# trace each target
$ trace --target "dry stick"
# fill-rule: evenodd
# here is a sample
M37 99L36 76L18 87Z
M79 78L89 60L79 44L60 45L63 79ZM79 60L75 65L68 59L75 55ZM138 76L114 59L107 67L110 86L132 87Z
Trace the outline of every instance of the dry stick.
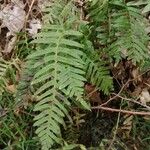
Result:
M31 11L34 3L35 3L36 0L32 0L32 2L29 8L29 10L26 16L25 22L25 26L26 28L26 24L29 17Z
M99 109L107 111L115 112L119 112L132 115L146 115L150 116L150 112L142 112L144 111L140 112L132 111L125 110L121 110L108 107L102 107L104 106L99 107L101 106L95 106L97 107L92 107L92 109Z
M148 86L149 88L150 86L150 84L149 84L145 82L143 83Z
M150 107L137 101L139 98L139 96L136 100L132 99L123 97L119 95L118 96L119 98L132 102L140 105L148 109L149 111L150 109ZM117 95L115 93L112 94Z
M100 109L108 111L117 112L125 113L135 115L150 115L150 112L136 112L124 110L120 110L107 107L102 107L106 105L111 101L120 96L121 93L125 87L129 82L133 81L146 73L150 71L150 69L146 71L140 75L133 79L129 80L123 85L121 89L118 93L119 94L117 94L113 97L109 99L109 100L102 104L98 106L94 107L91 108L94 109Z

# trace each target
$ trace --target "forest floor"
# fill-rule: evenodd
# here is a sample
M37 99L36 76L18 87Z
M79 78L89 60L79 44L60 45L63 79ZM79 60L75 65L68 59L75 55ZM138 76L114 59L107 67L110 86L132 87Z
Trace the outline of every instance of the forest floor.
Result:
M78 143L83 144L90 149L97 150L101 149L116 150L150 150L150 76L150 69L142 70L142 71L128 60L122 60L115 68L114 65L110 68L114 83L114 91L108 96L102 95L104 94L94 89L96 88L89 84L85 85L85 89L86 91L92 106L92 111L88 113L75 108L71 113L74 118L74 124L68 127L67 131L63 131L63 138ZM38 149L38 145L36 145L36 139L34 139L34 131L32 119L34 115L32 111L32 101L29 100L25 101L25 108L13 108L14 99L14 95L17 89L16 88L19 82L26 56L28 56L31 52L29 43L34 35L40 30L42 25L41 20L42 14L41 9L48 0L43 1L41 0L25 0L21 1L13 0L0 0L0 57L13 67L9 76L3 99L0 96L0 150L7 149L13 150L20 149L32 150L33 149ZM70 131L72 137L66 137L68 131Z

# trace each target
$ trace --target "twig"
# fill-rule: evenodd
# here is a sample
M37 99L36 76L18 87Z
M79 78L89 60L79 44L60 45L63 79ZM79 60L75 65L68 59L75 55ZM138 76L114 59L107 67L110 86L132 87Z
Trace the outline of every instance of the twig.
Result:
M150 116L150 112L146 112L140 111L142 112L133 111L123 110L106 107L100 106L94 106L96 107L92 107L92 109L99 109L107 111L116 112L124 113L132 115L146 115Z
M132 99L123 97L119 95L118 96L119 98L132 102L140 105L146 108L150 111L150 107L137 101L139 98L139 96L136 100ZM115 93L112 94L117 95Z
M36 116L34 115L22 110L18 110L24 114L34 117Z
M115 98L120 97L121 92L124 90L125 87L129 82L133 81L141 76L150 71L150 69L139 75L139 76L137 76L136 78L128 80L122 87L119 92L114 97L111 98L107 101L106 102L98 106L97 107L101 108L103 106L107 105L108 103L115 99ZM147 105L146 108L148 108L149 109L149 107ZM141 103L138 103L139 104L141 105ZM145 107L145 105L144 106ZM129 100L129 99L128 99ZM135 101L134 101L135 102ZM137 103L137 102L136 102Z
M32 0L31 4L29 8L29 10L26 16L25 22L25 26L26 28L26 24L28 19L33 6L35 2L35 0Z
M150 84L149 84L145 82L143 83L148 86L149 88L150 86Z

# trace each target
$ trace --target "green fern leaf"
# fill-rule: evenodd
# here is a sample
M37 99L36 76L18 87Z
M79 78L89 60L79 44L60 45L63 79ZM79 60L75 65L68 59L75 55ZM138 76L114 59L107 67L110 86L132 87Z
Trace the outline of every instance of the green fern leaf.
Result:
M65 123L63 119L68 113L67 107L69 107L70 103L67 98L74 98L78 102L87 109L89 109L89 107L83 99L84 89L83 90L84 84L86 80L84 77L85 73L84 69L85 63L81 58L84 54L82 48L83 50L83 45L78 42L78 38L82 37L82 34L80 32L73 30L66 30L63 26L57 25L48 25L41 33L37 34L37 36L33 43L40 44L45 44L48 46L44 49L38 50L32 54L27 58L30 60L35 60L38 58L43 58L36 63L31 67L34 69L38 69L34 76L32 83L33 87L39 84L42 84L40 88L39 87L35 93L35 96L39 102L35 106L34 112L35 110L41 113L35 117L35 122L34 126L37 126L37 133L40 139L43 149L50 149L56 141L59 145L61 142L61 138L60 125Z
M148 57L148 48L147 50L148 37L145 32L145 28L143 24L140 23L143 21L143 18L140 13L139 9L136 8L128 5L122 2L122 5L123 9L118 10L113 14L112 23L112 29L116 31L116 35L115 35L117 39L116 41L112 43L109 49L109 54L117 60L118 63L119 59L120 61L122 57L130 59L135 63L140 62ZM117 5L115 4L117 3L112 3L113 6Z
M135 63L138 63L148 58L148 51L147 46L149 38L146 34L145 29L145 25L141 23L145 21L138 7L133 7L134 5L132 2L126 3L122 0L112 0L108 1L106 0L100 1L96 0L90 3L90 5L89 11L90 11L89 15L92 19L95 24L95 27L96 41L99 45L103 45L107 48L104 48L105 52L110 56L108 57L115 59L116 62L118 62L123 58L127 58L131 60Z

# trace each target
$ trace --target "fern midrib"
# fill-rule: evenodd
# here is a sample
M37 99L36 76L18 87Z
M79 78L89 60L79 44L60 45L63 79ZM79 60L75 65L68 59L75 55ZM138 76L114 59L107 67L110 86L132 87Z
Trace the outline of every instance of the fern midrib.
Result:
M107 14L108 14L108 38L110 38L110 36L111 34L110 34L111 33L111 17L110 18L109 1L107 5ZM107 41L109 41L107 40ZM108 42L107 43L108 43Z
M57 74L58 70L57 66L58 68L58 54L59 44L62 37L61 35L58 39L58 40L55 50L55 61L54 65L55 63L54 67L55 65L54 74L54 91L53 98L55 101L55 97L57 93L58 83L57 82L58 78ZM58 29L57 32L59 32Z

